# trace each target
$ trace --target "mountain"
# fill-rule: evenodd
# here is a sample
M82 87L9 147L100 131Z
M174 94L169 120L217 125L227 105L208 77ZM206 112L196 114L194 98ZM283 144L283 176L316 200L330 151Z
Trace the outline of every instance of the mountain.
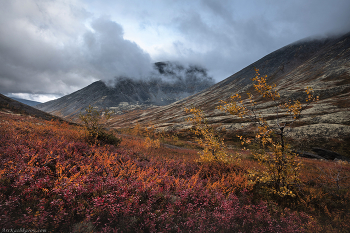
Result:
M47 120L58 120L63 121L63 119L58 117L39 110L28 105L22 103L18 101L1 94L0 95L0 111L1 111L12 114L21 114L28 115L36 117Z
M135 109L145 109L169 104L203 90L213 85L214 83L213 79L207 75L206 70L198 66L191 66L185 67L179 64L168 62L159 62L154 65L154 72L145 80L136 80L129 78L121 77L107 83L100 81L95 82L84 88L73 93L52 101L37 105L36 108L55 115L65 117L75 117L90 105L102 109L108 108L115 110L116 114L121 114L127 111Z
M305 96L304 91L307 86L313 87L316 95L320 96L320 101L305 111L300 123L293 131L293 138L313 140L320 142L339 141L338 145L350 144L350 33L340 36L321 39L303 40L288 45L271 53L222 81L201 92L168 105L142 111L134 111L114 118L111 122L111 126L117 128L132 127L137 123L146 125L151 123L160 130L179 130L187 128L191 125L185 121L189 115L184 112L184 108L192 105L202 108L207 115L209 123L218 128L233 132L237 131L241 126L250 125L249 120L240 119L222 112L216 109L221 100L228 100L234 94L253 90L251 78L255 77L255 68L260 69L260 74L267 75L268 84L275 83L279 91L284 99L294 99ZM273 111L274 103L257 101L261 104L259 108L266 112Z
M30 106L34 106L40 104L41 104L41 102L33 101L25 99L13 97L11 96L9 96L10 98L22 103L27 105Z

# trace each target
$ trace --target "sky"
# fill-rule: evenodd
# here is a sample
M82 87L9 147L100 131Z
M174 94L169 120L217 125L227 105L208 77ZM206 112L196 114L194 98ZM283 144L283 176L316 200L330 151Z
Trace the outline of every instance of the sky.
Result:
M154 62L169 61L202 66L208 70L208 74L218 82L228 77L266 55L286 45L307 37L324 37L329 35L350 32L350 0L247 0L243 1L229 0L58 0L0 0L0 93L41 102L51 100L76 91L98 80L109 81L121 76L144 80L151 71Z

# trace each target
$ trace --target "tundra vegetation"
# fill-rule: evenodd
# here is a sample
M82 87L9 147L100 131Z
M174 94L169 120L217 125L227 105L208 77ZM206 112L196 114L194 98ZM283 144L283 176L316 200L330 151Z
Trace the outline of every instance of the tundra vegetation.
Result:
M246 103L237 97L232 98L232 102L222 103L220 109L257 120L258 131L253 138L240 136L244 145L253 142L257 143L256 150L242 150L239 161L235 150L225 148L222 139L206 124L204 113L196 108L188 109L195 116L190 119L195 127L190 135L196 137L196 143L188 142L174 132L157 132L154 127L138 125L119 134L109 131L115 137L124 138L117 145L99 139L99 128L89 124L102 123L101 114L96 114L90 109L91 116L82 127L62 122L42 120L28 116L0 111L0 229L45 229L51 232L245 232L350 232L350 167L348 163L297 158L291 151L275 122L270 122L253 113L257 109L252 97ZM279 110L285 110L291 121L279 123L279 127L285 125L285 131L301 112L303 103L287 102L287 105L277 105ZM258 76L257 92L271 99L270 92L280 102L274 89ZM187 147L179 148L168 144Z
M116 137L113 133L107 132L108 131L104 127L113 114L113 112L109 110L101 111L97 111L99 110L92 108L94 107L90 105L85 109L85 113L80 113L79 116L80 121L83 123L85 130L85 135L87 142L95 144L98 143L105 143L112 144L116 146L118 146L121 140L121 139Z

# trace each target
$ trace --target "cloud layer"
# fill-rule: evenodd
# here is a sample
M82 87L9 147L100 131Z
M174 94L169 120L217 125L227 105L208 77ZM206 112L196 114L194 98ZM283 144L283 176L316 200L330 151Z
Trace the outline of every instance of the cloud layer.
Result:
M0 21L0 93L22 93L51 94L61 95L69 93L85 86L96 80L109 80L117 76L127 76L139 78L152 69L151 57L146 53L135 43L124 39L122 26L106 17L94 19L86 27L86 20L89 15L83 8L64 1L26 1L24 7L21 1L14 0L5 2L5 7L1 9Z
M321 36L350 32L350 0L305 0L285 1L272 0L262 1L198 0L158 1L146 2L142 0L102 0L13 0L1 2L0 15L0 92L30 94L35 100L41 95L61 96L77 90L97 80L109 81L117 77L123 76L144 79L152 69L152 63L160 61L177 61L182 63L199 65L208 69L208 74L218 82L271 52L297 40L316 35Z

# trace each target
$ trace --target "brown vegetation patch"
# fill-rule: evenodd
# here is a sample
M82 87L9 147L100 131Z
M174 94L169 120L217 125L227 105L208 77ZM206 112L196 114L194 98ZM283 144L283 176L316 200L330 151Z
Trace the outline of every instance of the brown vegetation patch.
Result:
M333 73L321 81L325 82L332 81L337 81L336 84L338 86L343 85L350 84L350 75L345 71L343 71L343 72L339 74L335 74Z
M314 67L309 65L310 66L308 66L299 72L308 78L303 78L302 81L298 82L298 84L306 85L310 83L310 81L316 80L324 74L324 71L320 69L316 70L314 70Z
M307 125L313 124L311 122L305 121L297 121L293 123L292 127L295 127L293 128Z
M322 136L310 138L305 138L301 140L291 139L290 140L291 145L298 150L309 151L314 147L318 147L336 152L340 154L349 158L350 158L350 144L348 143L350 140L350 135L344 135L343 137L339 138L323 138Z
M340 98L336 99L336 100L334 104L335 105L339 108L350 108L350 99L348 98Z
M349 86L345 88L338 94L349 94L350 92L350 86Z

